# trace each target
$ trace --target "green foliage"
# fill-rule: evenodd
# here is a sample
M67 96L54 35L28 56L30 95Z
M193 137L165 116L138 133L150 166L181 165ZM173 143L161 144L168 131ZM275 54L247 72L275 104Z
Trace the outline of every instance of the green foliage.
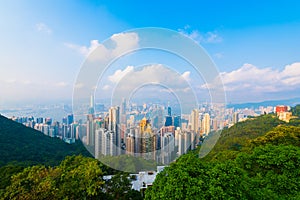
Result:
M296 106L291 108L291 111L293 116L297 116L300 117L300 105L296 105Z
M11 183L11 176L20 172L23 171L24 167L16 165L9 164L9 165L4 166L0 168L0 178L1 176L0 183L0 197L2 196L1 194L4 193L6 187L10 185Z
M223 131L218 142L208 156L199 160L199 149L190 152L180 157L162 172L158 174L154 184L145 191L145 199L296 199L300 199L300 127L294 125L298 123L296 118L289 123L281 122L275 115L265 115L239 123L228 129ZM71 156L62 161L58 167L49 167L40 165L26 168L16 165L8 165L0 168L1 182L0 199L142 199L141 193L131 190L129 174L125 173L117 173L94 159L81 156ZM101 157L101 161L119 169L124 166L123 170L133 172L155 168L155 164L142 159L125 155L117 157ZM111 180L104 182L102 176L108 173L115 173ZM27 159L28 163L39 162L43 163L43 159ZM292 112L297 114L299 108L292 108ZM210 138L219 137L219 133L214 133ZM214 145L210 142L206 143L207 147Z
M218 141L211 152L204 158L207 162L213 160L218 161L230 159L234 159L239 152L244 151L249 151L250 145L250 140L264 135L266 132L270 131L275 127L282 124L287 124L279 119L274 115L270 114L268 115L264 115L238 123L228 129L223 130L220 137Z
M233 162L217 163L210 163L204 162L196 157L195 155L189 154L182 156L177 162L172 164L158 175L152 187L151 187L146 190L145 199L245 199L246 186L241 183L245 178L245 173L240 169L235 166Z
M31 128L26 127L23 125L8 119L0 115L0 138L1 136L0 145L0 166L3 166L9 163L12 163L24 166L27 166L40 164L54 166L59 164L66 156L71 155L77 155L81 154L85 156L91 156L79 140L74 144L68 144L57 138L53 138L46 136L42 133Z
M146 190L146 199L300 199L300 192L299 188L300 182L300 127L280 121L273 115L265 115L239 123L228 129L223 131L221 137L213 150L206 158L198 159L198 152L190 153L181 157L158 175L152 187Z
M298 117L294 117L290 119L289 124L289 125L294 126L300 126L300 118Z
M146 160L140 157L136 157L129 155L122 155L118 156L104 156L99 159L100 161L106 165L110 166L115 169L122 170L122 171L135 173L140 171L155 170L156 168L156 163L152 161L148 160Z
M135 200L143 199L141 193L137 191L131 189L130 179L129 178L128 179L129 175L128 173L118 173L114 175L111 180L108 180L105 185L105 188L106 194L110 195L112 198L113 199L125 200L128 199L137 199Z
M95 198L106 197L102 190L104 183L102 176L101 164L97 160L90 158L85 158L81 156L73 156L71 157L67 157L58 167L33 166L25 169L12 177L11 184L7 187L3 197L5 199L74 199Z
M279 126L268 132L264 135L259 137L252 140L251 141L252 144L257 146L258 145L262 145L269 144L278 145L282 144L289 145L300 146L300 127L290 126Z
M10 183L0 194L0 199L56 199L118 199L123 200L127 199L138 200L142 199L141 193L132 190L130 185L129 174L125 173L119 173L112 177L112 179L106 182L102 178L104 174L102 168L106 169L106 167L96 159L83 157L84 156L69 156L65 158L58 167L48 167L40 165L25 168L24 170L12 176Z
M296 198L300 194L299 190L300 180L300 148L291 145L287 146L283 145L275 146L268 144L269 145L256 147L251 154L241 153L236 160L237 165L244 169L247 173L249 178L249 187L250 185L249 196L253 199L257 199L262 196L265 199L289 199Z
M299 190L300 180L300 148L295 146L287 145L289 146L281 145L278 146L270 145L255 147L251 154L243 152L239 153L237 159L219 162L205 162L194 155L187 154L183 156L158 175L152 187L146 190L146 194L145 199L297 199L300 194Z

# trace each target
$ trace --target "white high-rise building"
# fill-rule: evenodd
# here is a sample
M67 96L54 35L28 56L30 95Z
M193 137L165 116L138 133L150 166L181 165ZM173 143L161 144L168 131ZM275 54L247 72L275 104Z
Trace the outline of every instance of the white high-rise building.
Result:
M101 128L99 129L97 129L95 133L95 158L98 159L99 159L100 155L102 154L104 155L102 147L103 147L103 136L105 133L105 129Z
M94 118L92 114L89 114L87 117L87 121L86 132L87 136L86 137L86 144L90 146L93 146L94 145L95 135L95 131Z
M97 129L95 133L95 158L100 158L98 157L102 154L105 156L109 155L113 156L117 155L116 152L117 152L117 148L115 144L115 135L112 131L108 131L103 128L99 128L101 129Z
M169 164L172 160L172 154L174 150L174 137L173 133L169 132L163 135L161 139L162 149L162 163L165 164Z
M178 154L179 156L184 154L188 151L191 150L191 132L185 131L184 132L180 132L178 138Z
M203 133L207 134L206 135L210 133L210 115L207 113L205 113L202 121Z
M115 150L114 155L120 155L121 153L121 139L120 122L120 109L117 105L116 107L111 107L109 110L109 122L108 131L112 132L112 141L114 141Z
M192 110L190 118L191 131L193 131L198 132L199 128L199 113L198 109L193 109L195 110Z

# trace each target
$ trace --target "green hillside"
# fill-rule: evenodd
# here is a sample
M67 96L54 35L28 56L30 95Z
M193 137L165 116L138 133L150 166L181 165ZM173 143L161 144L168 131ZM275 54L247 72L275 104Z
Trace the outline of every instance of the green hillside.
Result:
M229 128L222 131L220 137L218 141L212 150L204 159L207 160L223 160L232 159L236 157L237 153L244 151L248 151L251 145L250 140L262 136L269 131L280 125L288 124L280 120L273 114L268 115L263 115L255 118L251 118L243 122L240 122ZM209 136L212 137L214 136Z
M58 164L68 155L77 155L90 156L89 152L85 149L81 142L77 142L74 144L68 144L57 138L53 138L46 136L40 132L13 121L4 117L0 115L0 167L11 163L24 166L40 164L53 166Z
M300 199L300 131L299 122L300 107L298 106L292 109L293 115L298 117L293 120L292 123L286 123L277 119L274 115L265 115L239 123L230 128L223 131L214 149L204 158L200 159L197 151L191 152L182 156L158 175L152 187L147 189L145 199L252 199Z

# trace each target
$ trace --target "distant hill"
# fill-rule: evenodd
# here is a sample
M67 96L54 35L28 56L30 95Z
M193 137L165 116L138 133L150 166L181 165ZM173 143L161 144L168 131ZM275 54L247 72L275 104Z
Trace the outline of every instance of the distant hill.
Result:
M204 159L207 160L222 160L231 159L235 158L238 153L242 151L247 151L250 147L250 141L254 139L264 135L275 128L280 125L289 125L285 122L280 120L273 114L269 114L267 115L263 115L255 118L249 119L243 122L239 122L233 126L228 129L222 130L221 135L219 139L216 144L212 150Z
M67 155L80 155L91 157L90 153L86 150L83 144L79 141L74 144L68 144L57 138L53 138L46 136L40 132L13 121L5 117L0 115L0 167L5 165L11 163L24 166L41 164L54 166L59 164Z
M227 107L229 108L233 107L237 109L248 108L252 108L254 109L259 107L262 106L266 107L267 106L285 105L296 106L294 105L300 104L300 98L293 98L291 99L278 100L274 100L259 102L252 102L236 104L228 104Z

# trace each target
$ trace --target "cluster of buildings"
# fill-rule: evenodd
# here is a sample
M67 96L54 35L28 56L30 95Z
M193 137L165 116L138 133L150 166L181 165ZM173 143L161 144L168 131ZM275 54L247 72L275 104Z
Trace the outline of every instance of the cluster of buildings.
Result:
M208 135L211 131L211 118L209 112L201 113L199 109L193 109L189 115L184 115L172 114L172 109L169 105L167 106L155 104L145 104L141 107L128 105L125 99L121 106L110 107L107 112L99 113L95 114L93 102L91 103L87 117L86 122L80 125L82 131L78 134L81 139L91 150L95 157L99 159L103 156L117 156L123 154L131 155L137 157L141 157L148 160L153 160L159 163L168 164L177 157L187 152L196 148L201 142L201 137ZM214 129L221 129L220 122Z
M148 104L144 104L140 106L136 104L129 104L125 99L120 106L114 106L100 112L95 111L93 96L91 100L85 119L75 121L72 113L63 118L61 122L54 121L50 118L18 117L13 117L12 119L27 126L35 129L51 137L58 137L68 143L73 143L80 138L97 160L104 156L116 156L126 154L150 160L154 160L159 163L168 164L181 155L196 148L210 132L220 130L225 127L229 127L240 121L246 120L248 116L256 116L261 114L275 112L279 118L284 121L288 121L291 117L291 113L288 106L264 107L260 107L256 110L252 109L243 109L225 108L224 105L213 104L203 104L192 110L190 114L172 113L172 109L170 105Z
M32 128L41 132L45 135L52 137L58 137L68 143L75 143L75 140L80 138L78 134L80 131L79 127L80 128L79 124L74 122L74 118L73 114L68 115L62 119L62 122L53 121L52 118L41 118L43 117L34 118L33 116L27 117L12 117L11 119L17 122L21 123L26 126Z
M289 122L292 117L292 112L290 112L290 107L285 105L279 105L275 107L274 111L279 119L286 122Z

